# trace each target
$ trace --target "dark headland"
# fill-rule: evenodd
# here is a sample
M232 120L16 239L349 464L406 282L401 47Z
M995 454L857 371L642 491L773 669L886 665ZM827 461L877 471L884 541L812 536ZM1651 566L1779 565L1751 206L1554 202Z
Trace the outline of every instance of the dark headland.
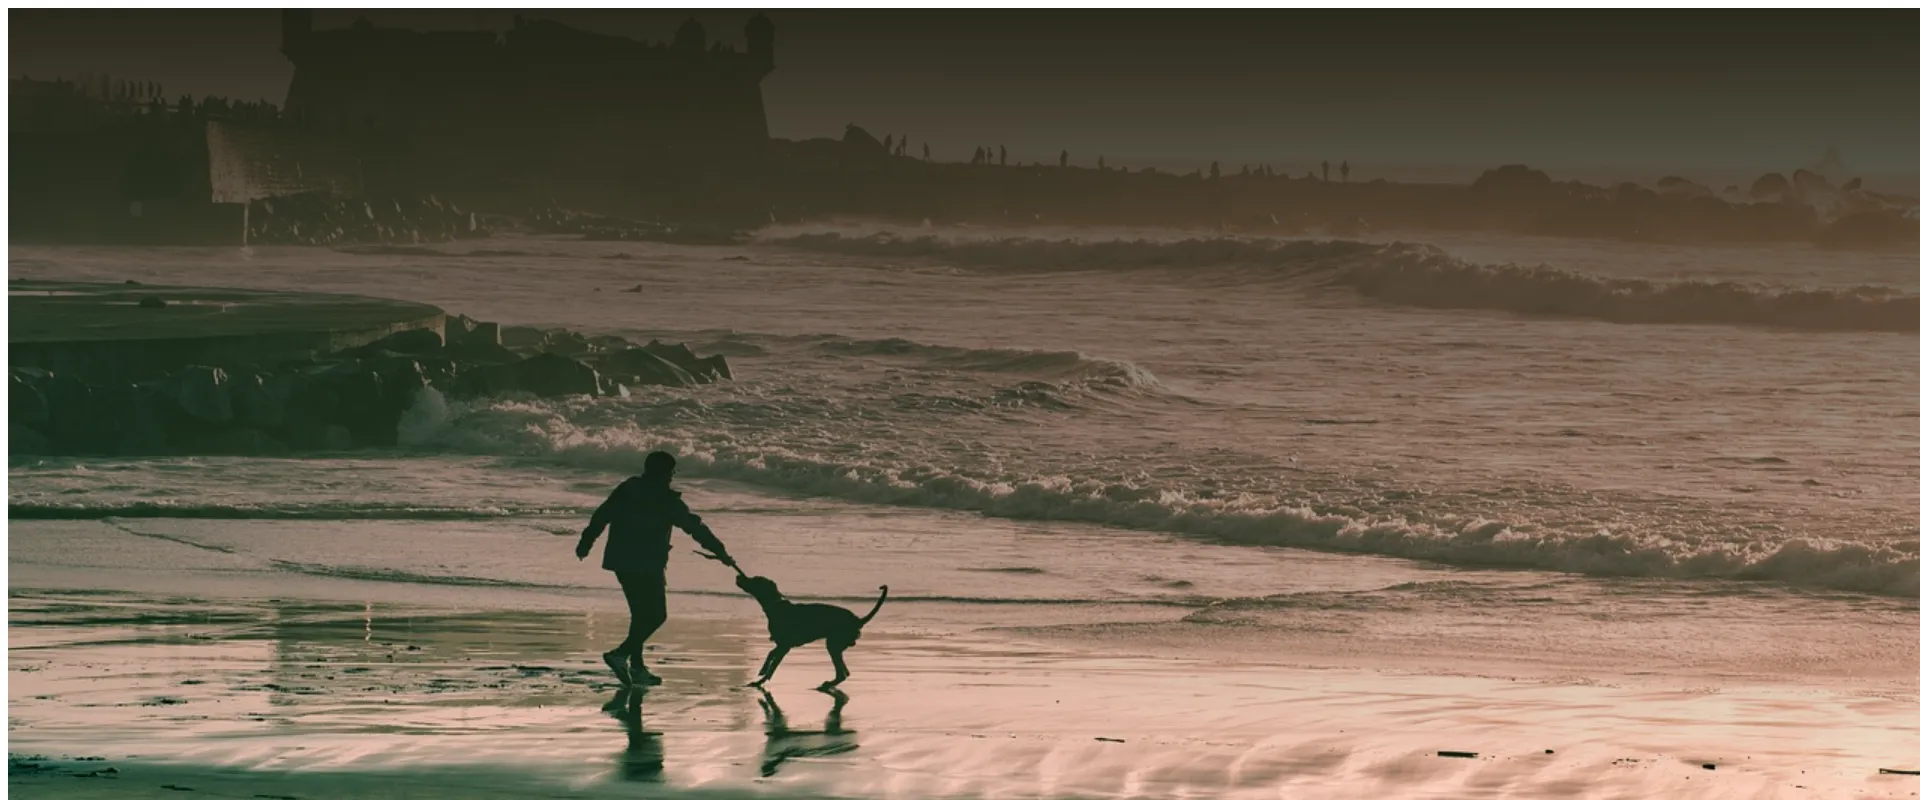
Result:
M1442 184L1352 180L1339 168L1289 176L1262 164L1199 161L1182 173L1108 166L1099 154L1064 151L1043 163L1012 163L989 143L958 153L931 151L915 131L871 131L851 122L840 137L795 141L770 138L761 83L779 64L774 21L757 15L742 30L714 37L690 18L669 42L644 42L523 18L507 31L421 31L369 25L317 30L310 11L288 10L283 14L280 51L296 68L282 106L170 95L156 82L104 79L81 81L13 79L10 86L10 221L15 242L266 244L412 243L481 235L500 226L602 238L729 242L762 225L856 216L911 224L1052 225L1147 225L1246 234L1350 236L1395 229L1469 230L1675 243L1794 242L1844 248L1920 247L1920 199L1806 170L1758 175L1741 185L1707 186L1673 175L1650 184L1599 186L1563 180L1521 165L1498 166L1469 183Z

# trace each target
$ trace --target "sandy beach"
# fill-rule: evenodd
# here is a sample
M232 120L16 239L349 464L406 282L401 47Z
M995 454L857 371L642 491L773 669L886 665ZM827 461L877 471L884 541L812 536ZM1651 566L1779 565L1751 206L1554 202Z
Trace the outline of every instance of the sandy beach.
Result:
M797 651L765 694L743 686L765 649L755 609L695 558L676 561L675 615L648 657L667 683L637 696L622 692L596 658L625 628L618 597L581 564L575 590L412 583L403 604L389 581L287 574L274 589L249 598L257 576L196 562L200 594L86 587L89 582L137 585L135 560L238 557L209 523L198 536L158 533L147 519L126 566L54 567L57 553L84 553L114 529L98 522L15 523L10 548L10 789L25 797L435 797L593 796L790 797L1908 797L1920 779L1878 771L1910 767L1920 726L1911 683L1829 680L1688 680L1673 672L1604 680L1567 678L1550 657L1490 659L1485 669L1452 655L1395 661L1358 639L1347 654L1315 653L1307 634L1294 654L1160 638L1153 610L1103 623L1071 621L1085 612L1042 609L1021 628L962 630L947 603L906 601L849 656L855 675L838 698L812 688L832 670L820 650ZM197 581L167 567L147 567L150 578L176 586ZM779 554L778 545L743 535L742 547Z

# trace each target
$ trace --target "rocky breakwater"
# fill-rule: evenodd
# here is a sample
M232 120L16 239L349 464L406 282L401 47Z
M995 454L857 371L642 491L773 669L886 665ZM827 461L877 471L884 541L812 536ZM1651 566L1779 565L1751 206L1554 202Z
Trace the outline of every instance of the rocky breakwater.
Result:
M407 330L364 346L313 359L244 367L189 366L141 383L93 380L26 367L12 368L9 379L10 455L130 456L204 454L271 455L397 445L401 418L429 388L445 397L470 398L505 395L623 397L654 387L686 388L733 378L725 356L700 357L683 344L633 343L616 336L589 337L572 331L503 326L452 316L445 335L430 329Z

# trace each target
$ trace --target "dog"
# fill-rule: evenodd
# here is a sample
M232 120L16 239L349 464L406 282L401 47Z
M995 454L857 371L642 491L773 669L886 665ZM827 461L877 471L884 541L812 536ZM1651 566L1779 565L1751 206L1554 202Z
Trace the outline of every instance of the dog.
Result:
M832 605L815 603L793 603L783 596L775 582L767 578L742 574L735 577L737 586L758 601L767 617L770 637L775 646L761 666L758 679L748 686L759 687L768 682L790 649L821 640L827 649L836 670L834 679L820 685L821 690L831 690L851 676L843 657L845 650L856 643L864 626L876 615L887 598L888 587L883 585L874 607L863 617L856 616L852 611Z

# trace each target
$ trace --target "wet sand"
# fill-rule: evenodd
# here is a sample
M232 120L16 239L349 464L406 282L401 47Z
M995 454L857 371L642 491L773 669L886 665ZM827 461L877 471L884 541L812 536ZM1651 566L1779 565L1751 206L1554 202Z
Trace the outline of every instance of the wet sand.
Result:
M950 797L1906 797L1920 791L1920 778L1879 773L1880 768L1915 768L1920 716L1909 698L1804 687L1694 690L1272 666L1206 656L1142 658L978 635L869 635L848 657L855 674L838 698L813 689L832 669L818 649L795 652L765 694L742 686L765 651L757 619L676 616L648 657L666 684L639 695L621 694L595 655L623 633L625 614L481 611L304 602L222 601L120 592L13 590L9 612L10 790L23 797L299 797L711 796Z

